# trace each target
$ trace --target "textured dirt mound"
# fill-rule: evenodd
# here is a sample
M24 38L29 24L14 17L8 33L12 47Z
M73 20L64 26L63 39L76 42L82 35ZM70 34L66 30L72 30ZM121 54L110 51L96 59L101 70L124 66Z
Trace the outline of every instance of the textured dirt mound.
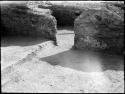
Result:
M33 10L34 9L29 9L26 4L22 5L13 3L11 4L6 4L5 7L3 3L1 6L1 21L2 31L1 31L3 35L16 35L35 36L39 36L47 38L53 40L57 40L55 39L56 29L56 19L50 14L50 10L48 9L39 9L37 8Z
M77 19L76 18L74 24L75 40L75 48L82 49L89 49L109 51L115 53L119 54L123 53L123 48L124 34L124 13L122 9L118 9L120 8L114 6L115 10L115 13L111 7L109 11L109 9L105 7L105 9L103 8L100 10L90 10L92 9L83 12Z
M50 3L52 5L45 7L44 5L40 5L37 7L42 8L46 8L52 10L52 14L57 20L57 24L60 26L72 26L74 25L74 21L82 12L83 11L90 8L91 9L95 8L93 9L100 8L102 5L99 3L94 2L96 3L89 3L89 4L82 1L77 2L73 1L62 1L60 2L56 1L59 3L53 3L51 0Z

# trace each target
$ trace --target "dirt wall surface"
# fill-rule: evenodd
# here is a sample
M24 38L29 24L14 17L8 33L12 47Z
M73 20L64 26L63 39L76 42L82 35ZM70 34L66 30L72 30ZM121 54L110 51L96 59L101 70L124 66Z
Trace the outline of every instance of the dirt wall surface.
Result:
M89 52L85 49L80 50L72 49L75 41L75 46L79 49L83 48L83 38L85 41L86 48L96 49L96 47L92 47L91 44L92 43L98 44L96 40L103 40L108 39L103 44L103 45L109 41L112 48L111 44L116 45L116 41L120 45L118 49L122 46L121 42L123 35L122 28L122 15L120 18L115 15L111 16L109 12L104 12L100 11L100 8L105 7L99 3L86 3L71 1L56 1L46 2L36 1L35 5L31 2L25 8L26 1L19 2L13 1L7 3L5 10L8 9L9 13L2 10L4 15L2 21L5 22L5 26L11 30L8 32L1 32L9 35L4 37L3 36L1 43L1 85L2 93L124 93L124 60L118 55L113 55L102 53L101 54L97 51L93 51L89 50ZM107 15L112 19L114 23L110 27L117 25L121 27L119 29L122 34L118 36L117 34L120 34L116 28L110 33L109 31L111 28L104 28L97 27L104 22L107 26L107 22L103 17L107 19ZM26 32L33 32L30 34L35 36L35 37L29 37ZM58 25L62 25L62 27L56 29L56 19ZM16 3L17 6L13 5L8 7L8 3ZM55 36L58 45L54 45L54 41L49 41L50 39L55 41ZM63 27L64 24L72 26L70 27ZM109 6L110 10L117 10ZM73 23L76 18L74 29L73 28ZM91 21L95 22L97 23L93 25ZM9 34L16 34L16 36L12 36ZM18 35L22 34L23 36L19 37ZM0 2L1 6L5 5ZM102 17L102 21L99 21L101 17ZM36 37L37 35L42 37ZM115 38L119 36L119 39ZM88 42L89 39L92 42ZM102 49L100 48L97 47L97 49ZM41 5L38 7L39 3ZM75 34L73 33L75 29ZM96 30L95 26L97 25ZM3 27L3 31L5 28Z
M86 3L84 2L83 4L83 1L76 2L74 1L59 1L56 3L55 3L52 1L50 1L48 5L47 3L48 6L40 5L37 7L42 8L47 8L52 10L52 14L57 20L57 25L62 26L72 26L74 25L74 21L82 12L83 11L90 8L91 10L91 8L94 9L92 8L97 9L99 8L103 5L100 3L89 3L89 6L87 1Z
M103 8L100 10L90 10L92 9L83 12L77 19L76 18L74 24L75 40L75 45L74 43L75 48L82 49L90 49L97 50L108 51L119 54L123 54L124 46L124 12L121 8L111 5L113 6L109 5L108 6Z
M39 9L37 8L33 10L33 9L28 8L26 4L25 3L23 4L18 4L14 3L10 4L6 3L8 4L1 4L1 25L3 30L0 32L4 35L16 35L33 36L38 36L50 39L55 41L56 39L55 40L56 28L56 21L55 17L52 16L50 10L48 9Z

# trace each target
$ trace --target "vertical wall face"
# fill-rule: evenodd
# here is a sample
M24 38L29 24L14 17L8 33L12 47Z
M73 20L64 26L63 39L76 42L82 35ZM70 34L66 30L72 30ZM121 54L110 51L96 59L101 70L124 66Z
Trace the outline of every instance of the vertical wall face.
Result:
M122 53L124 44L123 45L124 37L124 7L125 6L121 7L123 5L116 4L115 7L109 6L110 5L103 6L105 8L99 8L102 7L102 6L98 6L95 4L94 6L85 4L69 3L70 4L63 3L60 5L53 4L50 6L45 6L41 5L37 7L40 7L34 11L28 8L24 5L16 4L4 6L1 6L1 24L3 28L2 33L3 34L10 34L19 35L17 34L37 36L45 37L52 40L56 40L56 28L57 24L63 26L72 26L74 21L74 33L75 31L74 47L78 49L92 49L96 50L109 51L117 53ZM50 10L52 10L52 16L50 11Z
M67 6L69 5L66 6L63 4L58 5L54 4L48 7L45 7L48 8L51 10L52 10L52 15L56 18L57 22L57 25L61 27L68 26L72 26L73 28L74 24L74 21L77 16L80 15L80 14L83 9L75 8L75 4L74 6ZM44 6L40 5L39 4L39 8L45 8Z
M50 1L50 6L44 7L46 6L40 5L39 4L39 8L48 8L52 10L52 14L57 20L57 24L60 26L74 26L74 21L78 15L79 16L81 13L81 12L89 8L97 8L101 6L101 4L99 3L94 2L92 3L88 3L84 1L77 1L79 2L75 1L57 1L53 2L55 1Z
M54 17L50 14L50 10L48 9L38 9L34 10L34 11L30 9L25 5L23 4L24 5L13 3L15 4L7 4L6 2L6 5L2 4L1 9L1 25L3 29L2 32L1 30L2 35L20 35L25 36L23 35L28 36L38 36L49 39L54 40L56 39L56 25L57 23L55 17Z
M89 10L84 12L76 19L74 23L75 37L74 47L78 49L88 49L104 51L108 51L109 53L111 52L119 54L123 53L124 47L124 19L123 17L124 13L122 12L117 14L113 11L108 10L104 9L100 9L102 10ZM121 11L123 10L118 10Z

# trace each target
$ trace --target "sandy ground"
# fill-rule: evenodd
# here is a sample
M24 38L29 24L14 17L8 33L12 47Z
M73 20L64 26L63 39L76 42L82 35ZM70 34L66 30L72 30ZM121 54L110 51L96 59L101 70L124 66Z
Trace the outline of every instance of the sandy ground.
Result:
M13 45L8 45L8 43L5 43L5 40L3 40L1 48L1 71L2 79L1 77L2 85L2 92L24 92L45 93L94 93L123 93L124 91L124 72L119 70L120 71L112 70L107 70L103 72L87 72L79 71L74 69L63 67L58 65L54 66L48 63L49 62L41 61L40 58L41 58L49 56L63 52L68 50L72 47L73 43L73 39L74 35L72 34L67 34L66 35L67 31L63 30L60 30L60 34L59 32L57 36L58 44L60 46L54 46L52 41L40 40L39 38L37 42L30 39L31 43L29 43L29 41L26 42L27 38L24 43L24 41L18 42L18 45L16 40L15 39L15 43L13 43L8 42ZM69 33L73 33L69 31L67 32Z
M5 37L1 39L1 68L3 69L10 65L11 65L26 57L27 55L33 53L31 52L35 52L35 50L40 49L40 47L42 48L44 46L49 45L54 42L50 41L40 38L36 38L32 39L34 38L19 37ZM45 42L44 44L42 43Z

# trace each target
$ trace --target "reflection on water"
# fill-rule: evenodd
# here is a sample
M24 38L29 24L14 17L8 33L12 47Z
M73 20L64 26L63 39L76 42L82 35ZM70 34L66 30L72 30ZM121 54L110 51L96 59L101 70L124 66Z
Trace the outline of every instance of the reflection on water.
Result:
M121 72L124 68L124 61L123 57L117 56L106 55L95 52L86 51L70 50L68 51L54 55L48 57L42 58L40 59L47 62L53 65L59 65L64 67L68 67L74 69L83 71L88 72L99 72L107 70L121 70Z

